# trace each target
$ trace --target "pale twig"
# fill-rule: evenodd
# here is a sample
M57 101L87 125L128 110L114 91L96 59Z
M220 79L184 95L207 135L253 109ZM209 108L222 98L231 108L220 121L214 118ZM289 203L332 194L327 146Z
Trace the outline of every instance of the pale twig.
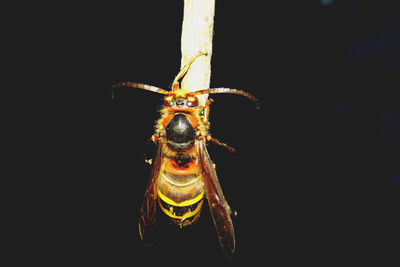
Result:
M189 59L201 53L207 53L207 55L199 57L191 66L188 72L182 80L181 83L181 88L191 91L196 91L202 89L209 88L210 84L212 47L215 1L216 0L184 0L184 13L182 26L181 45L181 50L182 54L181 61L181 67L188 63ZM205 105L208 95L199 96L200 105Z

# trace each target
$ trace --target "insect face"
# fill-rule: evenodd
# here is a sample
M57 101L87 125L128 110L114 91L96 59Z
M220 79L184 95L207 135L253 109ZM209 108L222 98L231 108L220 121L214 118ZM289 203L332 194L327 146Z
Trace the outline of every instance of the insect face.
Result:
M190 92L182 89L181 89L174 91L164 98L164 106L168 107L187 108L193 108L199 105L199 102L197 96Z

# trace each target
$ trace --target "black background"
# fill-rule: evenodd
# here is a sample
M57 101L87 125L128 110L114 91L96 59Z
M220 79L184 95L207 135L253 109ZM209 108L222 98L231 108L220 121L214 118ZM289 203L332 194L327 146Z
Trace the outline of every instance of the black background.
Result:
M120 89L114 102L109 99L109 88L116 82L127 81L141 82L168 89L180 67L180 39L183 8L181 1L145 1L141 3L119 4L113 3L44 5L24 8L19 23L21 30L12 33L19 38L15 47L21 56L14 64L23 70L16 79L27 79L28 94L20 99L34 106L37 113L27 109L24 113L28 120L24 139L28 152L23 154L29 161L27 168L39 178L23 183L29 200L24 203L21 242L30 253L22 253L28 260L56 266L66 262L77 266L98 265L115 266L168 264L230 264L259 263L268 266L359 266L366 263L376 266L390 266L396 262L396 231L398 227L395 185L399 178L399 106L394 93L398 87L399 54L398 49L399 12L389 1L338 1L326 6L319 1L266 3L217 1L213 45L211 87L231 87L247 91L259 97L262 107L258 112L252 103L243 97L227 95L215 95L210 116L212 135L237 149L235 155L211 144L208 151L216 164L223 191L230 205L239 215L234 219L237 247L233 261L227 262L223 259L207 206L203 208L199 223L187 229L178 229L161 218L159 225L159 241L154 249L143 247L137 231L138 212L150 171L142 156L154 154L154 146L145 142L153 133L161 102L160 95L133 89Z

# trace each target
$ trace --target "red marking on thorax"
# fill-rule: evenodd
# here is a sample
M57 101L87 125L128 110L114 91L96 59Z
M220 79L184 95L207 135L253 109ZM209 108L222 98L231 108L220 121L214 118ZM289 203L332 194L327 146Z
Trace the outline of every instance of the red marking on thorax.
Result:
M162 123L164 128L166 128L171 120L175 114L173 113L169 113L165 118L163 122Z
M186 113L191 113L193 112L193 108L187 108L173 107L169 107L167 108L168 112L175 112L179 113L177 112Z
M189 162L186 164L182 166L179 166L174 159L169 159L165 164L164 166L165 170L173 174L178 175L186 175L195 174L199 172L200 168L198 164L197 164L193 161Z

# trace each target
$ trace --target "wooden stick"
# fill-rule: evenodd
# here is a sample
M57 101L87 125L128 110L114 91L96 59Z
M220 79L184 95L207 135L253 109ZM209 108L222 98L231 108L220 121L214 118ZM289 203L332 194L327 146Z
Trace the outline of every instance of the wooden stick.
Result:
M182 26L181 45L181 50L182 54L181 61L181 68L194 56L195 56L202 52L207 53L207 55L199 57L191 66L188 72L182 80L181 83L181 88L191 91L196 91L200 89L207 89L210 85L211 67L212 45L215 5L215 0L184 0L184 13ZM200 105L206 106L204 105L209 95L201 95L199 96Z

